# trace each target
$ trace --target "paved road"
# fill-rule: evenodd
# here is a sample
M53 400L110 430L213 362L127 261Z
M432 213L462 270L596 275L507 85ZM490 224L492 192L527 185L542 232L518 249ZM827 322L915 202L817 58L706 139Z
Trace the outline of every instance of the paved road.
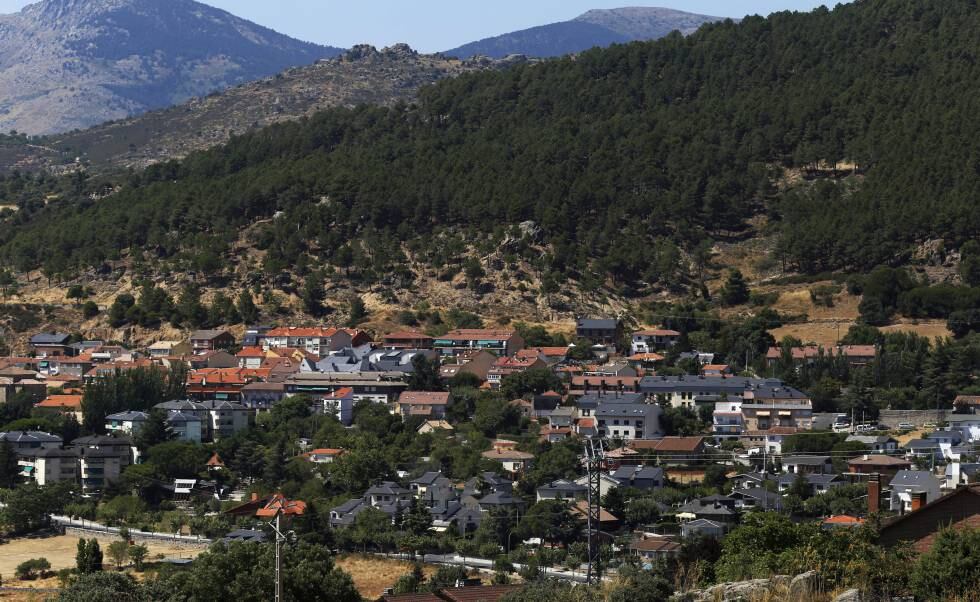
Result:
M413 560L417 559L428 564L438 564L460 566L477 570L493 570L494 562L486 559L470 557L464 557L454 554L426 554L420 557L409 554L376 554L381 556L406 560ZM571 571L560 569L542 567L540 571L547 576L578 583L584 583L588 580L584 571ZM524 565L514 563L515 572L523 569Z

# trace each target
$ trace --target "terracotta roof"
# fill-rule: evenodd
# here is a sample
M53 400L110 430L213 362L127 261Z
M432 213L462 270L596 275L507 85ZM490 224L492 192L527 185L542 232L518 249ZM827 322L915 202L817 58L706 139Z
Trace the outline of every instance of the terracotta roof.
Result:
M661 361L665 359L665 357L659 354L655 353L639 353L627 357L626 359L630 361L650 361L654 362Z
M549 357L564 357L568 355L568 347L561 347L553 346L551 347L533 347L526 349L529 351L535 351Z
M437 338L441 340L471 340L475 339L494 340L504 340L509 339L516 335L516 331L512 330L478 329L456 329L450 331L445 335Z
M857 466L879 466L888 467L911 466L911 462L900 458L897 458L882 454L873 454L850 460L847 464Z
M82 403L82 395L75 395L67 394L65 395L50 395L42 401L37 403L35 407L42 408L69 409L80 410Z
M267 331L264 336L267 338L290 337L298 337L311 338L321 337L328 338L333 336L340 331L335 328L303 327L285 327L283 328L278 328Z
M449 602L496 602L506 595L516 591L521 587L516 585L495 585L493 586L478 586L442 589L439 593L442 598Z
M423 426L429 426L430 428L442 430L447 430L451 431L454 430L453 426L448 422L444 420L426 420L419 428Z
M828 518L823 521L823 524L828 525L859 525L865 523L864 519L846 515L836 515Z
M311 451L310 454L330 456L337 456L345 453L345 450L340 448L319 448Z
M256 516L261 517L274 517L278 511L285 515L301 515L305 514L306 508L306 502L299 500L288 500L281 493L273 495L263 508L256 511Z
M667 437L657 440L633 440L628 445L635 450L647 450L659 452L693 452L703 445L704 437Z
M243 347L236 355L236 357L243 358L262 358L266 357L267 353L260 347Z
M401 393L398 399L398 403L404 405L423 405L427 406L438 405L448 405L449 401L449 392L426 392L406 391Z
M384 339L411 340L431 340L434 338L421 332L413 331L397 331L385 335Z
M516 460L529 460L534 458L534 454L527 453L512 449L492 449L482 453L482 456L489 459L501 461Z
M600 386L604 385L609 386L635 386L641 379L640 377L620 376L574 376L572 382L574 386L586 385L595 386Z
M224 467L225 465L216 451L208 461L207 461L206 465L210 467Z
M595 426L595 420L592 418L580 418L576 420L576 424L581 427L591 428Z
M633 550L655 552L671 552L680 550L681 544L667 539L652 538L648 539L636 540L629 544L629 549Z
M955 398L954 403L956 405L980 405L980 396L974 395L959 395Z
M344 399L350 397L354 395L354 389L351 387L342 387L321 396L325 399Z

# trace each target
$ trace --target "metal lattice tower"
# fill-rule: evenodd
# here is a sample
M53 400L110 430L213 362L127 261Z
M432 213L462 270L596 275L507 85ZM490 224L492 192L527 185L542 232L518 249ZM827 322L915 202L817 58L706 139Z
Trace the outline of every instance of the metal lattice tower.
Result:
M600 537L601 520L600 515L601 489L601 475L604 451L602 441L589 438L584 445L584 463L587 471L588 495L587 500L588 560L587 583L592 584L597 584L601 582L601 559L600 550L601 546Z

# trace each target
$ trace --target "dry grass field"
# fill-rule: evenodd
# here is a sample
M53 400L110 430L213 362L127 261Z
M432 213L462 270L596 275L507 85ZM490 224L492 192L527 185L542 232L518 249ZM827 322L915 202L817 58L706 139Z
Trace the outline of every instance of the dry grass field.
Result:
M358 590L365 600L375 600L383 594L385 589L390 588L399 577L412 571L412 564L406 561L395 560L359 555L348 555L336 558L336 565L351 575ZM422 569L427 576L434 574L437 568L431 566L426 566Z
M56 537L14 539L0 544L0 574L4 579L4 584L11 587L57 587L57 580L19 582L13 578L16 566L28 559L43 557L50 562L52 571L74 567L78 538L74 536L54 536ZM161 554L165 557L182 557L187 558L196 556L200 551L187 549L179 549L164 542L147 544L150 560ZM100 541L103 551L108 544Z

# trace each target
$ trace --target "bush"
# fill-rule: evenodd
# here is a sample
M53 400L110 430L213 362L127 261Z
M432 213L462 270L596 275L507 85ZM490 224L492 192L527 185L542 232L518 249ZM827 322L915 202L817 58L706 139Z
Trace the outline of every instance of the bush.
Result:
M46 558L42 558L31 559L23 562L16 567L15 572L15 576L21 580L32 580L45 575L50 570L51 566L49 562Z

